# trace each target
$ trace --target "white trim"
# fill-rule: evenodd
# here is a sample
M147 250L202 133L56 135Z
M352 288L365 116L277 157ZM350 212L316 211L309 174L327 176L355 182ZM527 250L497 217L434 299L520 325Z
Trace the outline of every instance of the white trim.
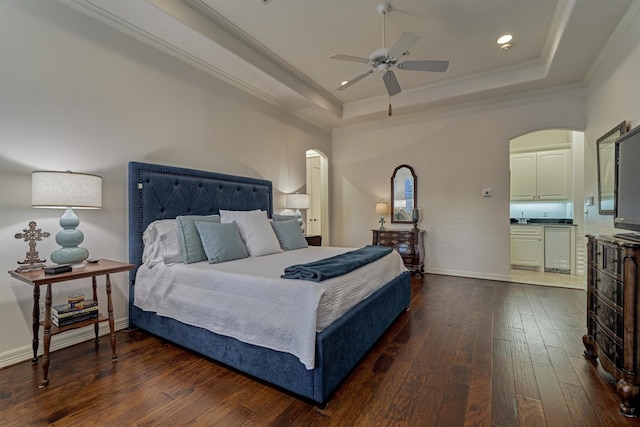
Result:
M433 268L425 267L425 273L430 274L434 274L452 276L469 278L491 280L498 281L511 282L511 278L510 275L487 274L469 271L452 270L448 269Z
M56 0L67 6L115 29L137 40L161 51L183 62L209 74L272 105L279 107L292 115L308 122L328 132L332 127L297 108L291 106L266 92L248 84L217 67L174 45L167 42L137 26L132 24L85 0Z
M69 331L52 336L49 353L77 344L95 340L95 335L93 325ZM0 368L2 368L32 359L33 355L31 344L32 336L24 337L29 344L0 354ZM100 322L99 327L100 346L102 351L111 351L110 346L110 342L108 336L110 332L108 322ZM129 323L128 317L115 320L115 330L118 331L127 328ZM43 341L42 334L43 328L41 325L38 353L38 357L43 355ZM51 357L55 358L55 354Z
M588 83L594 73L599 67L606 57L616 46L620 40L630 29L635 20L636 15L640 14L640 0L634 0L603 47L599 50L598 54L585 73L582 80L585 85Z

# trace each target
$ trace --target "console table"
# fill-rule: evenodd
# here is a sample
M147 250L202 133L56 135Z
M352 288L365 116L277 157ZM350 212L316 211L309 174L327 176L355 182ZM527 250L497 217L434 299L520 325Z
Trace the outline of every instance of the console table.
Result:
M424 272L424 242L423 240L424 230L414 228L410 230L386 230L372 229L373 235L372 244L392 247L401 255L405 265L408 269L415 273L419 279Z
M630 417L637 416L640 403L640 336L639 332L640 312L640 285L639 281L640 243L615 236L600 236L588 235L588 251L587 334L582 337L586 350L584 356L592 359L599 358L601 367L617 379L616 392L621 400L619 404L622 414Z

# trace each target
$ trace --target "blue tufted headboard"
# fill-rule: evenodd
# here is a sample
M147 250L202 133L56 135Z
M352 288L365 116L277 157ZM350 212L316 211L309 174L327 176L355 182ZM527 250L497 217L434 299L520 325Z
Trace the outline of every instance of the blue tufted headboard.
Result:
M137 267L141 264L143 248L143 234L147 226L152 222L159 219L170 219L180 215L207 215L216 214L221 210L251 210L258 209L265 210L271 219L273 209L272 188L271 181L168 166L134 162L130 162L128 179L129 225L129 262L136 266L130 273L130 280L133 285ZM130 294L130 302L134 296Z

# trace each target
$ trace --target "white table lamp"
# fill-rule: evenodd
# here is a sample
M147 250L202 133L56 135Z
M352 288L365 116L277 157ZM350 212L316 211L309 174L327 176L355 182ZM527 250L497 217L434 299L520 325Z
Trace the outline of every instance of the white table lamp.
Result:
M308 209L310 205L310 195L306 194L295 193L293 194L287 194L285 197L285 204L287 209L295 209L295 216L299 223L302 230L304 231L304 224L300 210L301 209Z
M84 239L83 233L76 228L79 224L79 220L72 209L96 209L101 208L102 196L102 177L82 173L47 171L33 171L32 176L32 208L61 208L66 210L60 219L59 223L62 228L55 237L56 243L62 247L51 253L51 260L58 264L79 264L88 258L89 253L87 249L78 246Z

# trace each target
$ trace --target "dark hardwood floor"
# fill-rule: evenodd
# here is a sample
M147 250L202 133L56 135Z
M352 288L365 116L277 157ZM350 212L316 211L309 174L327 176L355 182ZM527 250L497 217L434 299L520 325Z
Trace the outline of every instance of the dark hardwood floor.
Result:
M118 362L112 363L108 337L104 337L97 351L91 341L52 353L48 388L38 389L42 368L28 361L0 370L0 424L4 426L47 425L202 425L239 426L243 425L406 426L640 426L639 420L625 418L619 413L612 378L596 364L582 357L586 297L584 291L433 275L426 275L422 280L414 279L411 309L401 316L345 381L323 410L139 331L117 332Z

